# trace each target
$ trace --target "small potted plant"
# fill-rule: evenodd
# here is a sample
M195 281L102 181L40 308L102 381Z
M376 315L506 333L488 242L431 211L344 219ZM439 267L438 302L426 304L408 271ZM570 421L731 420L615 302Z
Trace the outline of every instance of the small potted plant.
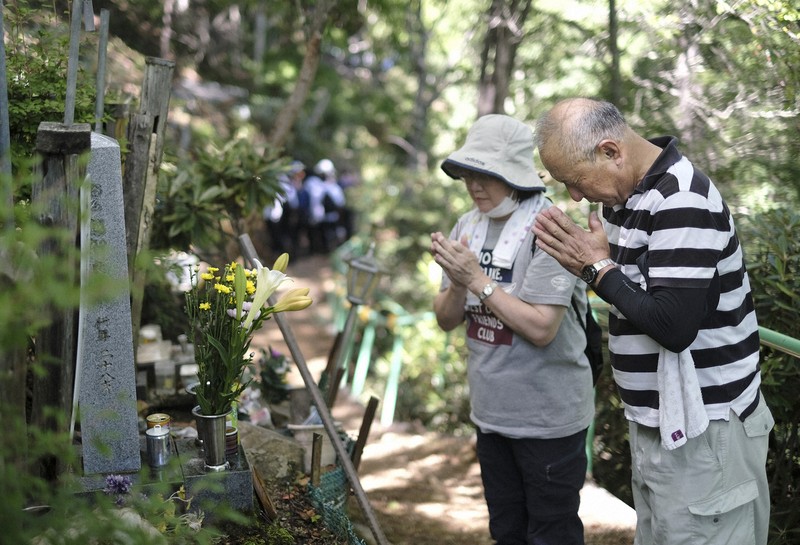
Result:
M233 261L222 269L210 266L205 272L193 271L191 288L186 294L186 310L190 324L189 337L195 348L195 361L198 367L198 382L195 393L198 404L193 411L198 423L198 431L203 442L206 467L214 470L225 469L225 419L232 409L233 404L248 384L243 379L243 373L254 357L249 348L253 335L274 313L306 309L312 302L308 288L289 289L274 305L268 305L268 299L280 286L293 280L285 274L289 258L288 254L283 254L276 261L271 270L256 262L256 269L250 270Z

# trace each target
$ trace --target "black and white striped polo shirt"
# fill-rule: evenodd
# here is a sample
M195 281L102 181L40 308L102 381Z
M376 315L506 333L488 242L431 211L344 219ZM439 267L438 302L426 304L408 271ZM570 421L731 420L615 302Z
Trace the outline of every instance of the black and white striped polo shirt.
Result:
M741 248L730 212L712 181L677 150L675 137L662 137L650 141L664 150L624 205L604 209L605 226L611 247L611 256L625 275L644 288L648 287L637 260L646 258L650 287L706 288L718 274L721 294L716 309L704 320L697 336L690 346L709 419L727 419L731 408L743 420L756 406L760 384L758 327ZM658 427L657 367L659 344L642 333L612 306L609 324L609 347L615 379L629 419L647 426Z

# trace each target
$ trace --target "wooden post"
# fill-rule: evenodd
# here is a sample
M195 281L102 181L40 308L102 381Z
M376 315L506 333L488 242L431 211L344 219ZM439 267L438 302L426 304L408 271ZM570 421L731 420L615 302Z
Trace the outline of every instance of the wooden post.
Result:
M101 9L101 28L98 49L98 64L96 78L95 124L95 132L102 133L102 119L104 112L104 105L106 81L106 67L109 19L109 11L106 9Z
M312 451L311 456L310 479L312 485L319 488L321 477L321 455L323 443L323 436L318 433L313 433L312 438Z
M0 0L0 208L3 212L0 216L0 220L4 225L6 231L11 232L14 228L12 167L11 163L9 117L9 107L7 89L7 78L5 56L4 8L2 0Z
M154 123L153 131L158 137L155 152L155 162L156 168L160 165L163 152L164 140L168 119L169 105L172 83L172 77L175 66L173 61L152 57L147 57L141 96L139 113L151 115Z
M138 230L138 239L134 254L138 255L149 246L151 228L154 215L157 184L157 170L155 166L156 145L157 135L151 134L150 153L143 197L143 203ZM132 277L131 296L132 330L134 334L134 348L136 348L141 319L147 268L143 267L131 267L129 271Z
M149 225L150 217L142 218L152 210L155 200L155 185L162 156L168 114L174 62L153 57L147 57L139 111L133 115L128 130L128 146L129 152L126 158L123 179L125 203L125 219L129 269L131 281L135 288L132 292L132 299L141 301L142 294L138 293L137 283L143 288L144 281L136 271L142 270L137 263L138 254L149 246L149 232L142 230L142 224ZM141 304L138 308L132 309L133 342L138 338L138 330L141 317ZM149 183L154 185L148 189Z
M272 521L277 519L277 511L270 497L260 473L257 467L253 464L252 469L254 488L256 494L269 520Z
M153 128L153 118L148 114L135 113L131 116L127 131L128 149L123 176L127 253L130 276L132 281L139 238L138 232L143 204L149 159L149 150Z
M79 186L85 176L85 165L81 165L79 155L91 149L91 126L87 123L68 125L44 122L40 124L37 136L36 149L42 155L41 181L34 184L31 195L36 209L44 211L38 220L45 226L62 228L73 234L71 239L77 242L79 222L78 198ZM75 372L77 345L76 329L77 310L59 311L47 309L52 315L52 324L38 333L36 341L36 359L48 372L43 376L34 376L31 423L43 429L67 432L68 422L55 422L47 417L46 408L57 408L61 414L68 415L72 412L73 384ZM55 241L48 241L39 248L39 255L55 255L63 259L63 268L74 282L75 290L79 289L78 263L75 257L77 253L61 248ZM45 470L46 477L55 478L56 468L50 467Z
M358 470L364 447L368 438L369 432L376 413L379 400L376 396L371 396L366 409L352 455L352 460L354 468Z
M72 124L74 120L74 113L76 98L77 75L79 62L79 51L80 29L83 11L82 4L82 0L73 0L71 11L70 35L66 87L64 125L68 126Z

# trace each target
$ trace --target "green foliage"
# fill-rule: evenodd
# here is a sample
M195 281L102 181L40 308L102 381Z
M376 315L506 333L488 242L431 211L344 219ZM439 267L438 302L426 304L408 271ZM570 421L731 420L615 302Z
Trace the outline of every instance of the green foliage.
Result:
M52 15L48 16L46 11L27 8L29 3L23 0L4 5L4 21L6 25L6 60L12 161L19 172L21 162L34 157L36 136L40 122L64 122L69 40L68 28ZM74 123L90 123L94 121L95 84L91 75L83 67L78 66L75 96ZM26 191L21 197L29 196Z
M800 337L800 323L797 318L800 307L800 284L797 279L800 274L800 242L797 235L800 230L800 214L793 208L776 208L771 210L743 217L745 230L742 235L747 253L747 262L753 288L756 309L761 325L793 337Z
M800 321L797 316L800 303L800 242L796 234L800 231L800 214L793 208L777 208L741 218L740 228L745 246L750 279L753 290L755 306L760 325L796 339L800 338ZM762 349L762 367L763 393L777 421L771 439L768 463L772 503L771 530L770 544L783 545L797 542L800 523L800 497L796 485L800 476L800 402L797 396L797 385L800 380L800 360L767 347Z
M40 373L44 364L23 358L12 365L8 361L9 355L24 354L28 343L50 322L50 310L75 311L81 299L76 276L70 272L70 264L77 260L73 239L60 229L44 227L32 220L18 222L16 230L0 230L0 278L4 286L0 293L0 359L4 364L0 382L3 394L0 398L0 412L3 416L5 431L0 436L0 521L4 543L31 543L38 536L41 544L129 543L133 545L165 543L186 544L193 543L210 544L213 533L210 528L190 529L185 511L185 504L177 499L168 485L154 485L146 489L134 486L120 508L111 497L81 481L81 461L72 439L67 433L42 429L28 422L25 407L12 406L7 392L11 388L25 388L25 384L12 383L14 365L28 365L31 372ZM115 297L120 287L95 274L87 280L84 296L87 304ZM67 429L63 411L48 407L39 407L56 429ZM41 476L40 467L59 467L59 480L50 481ZM36 254L44 242L58 249L59 256ZM149 467L139 474L127 476L139 482L149 480ZM142 524L120 522L120 515L127 520L141 520Z
M449 333L441 332L432 317L421 318L410 327L398 328L394 334L402 336L404 350L402 356L404 360L401 382L404 386L399 389L395 417L397 421L420 422L428 429L457 434L468 434L472 432L469 417L470 412L469 391L467 380L467 352L464 331L459 328Z
M168 280L168 275L174 275L179 279L184 272L169 256L157 256L152 259L140 259L139 261L153 266L147 271L147 282L144 288L141 322L143 324L158 324L161 328L163 338L177 341L179 336L188 332L189 326L188 318L184 309L185 300L184 293Z
M26 200L16 206L16 229L0 229L0 278L10 285L10 289L0 289L0 352L5 348L23 348L31 337L51 322L51 313L76 308L79 302L78 279L77 273L80 254L74 243L74 234L65 228L44 226L36 221L42 211ZM108 300L123 287L123 283L103 272L98 272L87 279L84 294L85 304L97 304ZM76 209L78 204L74 202L63 202L64 209Z
M175 163L164 165L159 183L151 247L163 249L173 248L182 249L192 247L209 262L222 262L233 258L220 253L226 242L233 241L246 230L244 220L253 213L257 214L279 194L280 188L278 176L287 171L289 160L270 147L254 145L248 135L241 134L221 145L211 141L199 143L192 151L192 156Z
M391 281L384 284L385 293L393 300L402 301L407 311L412 312L430 309L432 299L437 290L441 272L437 265L432 272L429 256L430 233L438 231L449 233L459 215L465 212L471 204L462 181L451 179L442 173L434 171L425 175L415 175L399 167L372 174L379 187L372 191L363 191L357 196L362 224L370 226L371 236L378 239L377 252L384 267L390 271Z
M648 5L634 20L640 24L626 29L623 38L648 41L639 45L645 53L624 61L631 66L629 77L632 84L622 98L622 107L635 127L645 128L650 134L671 134L680 138L683 151L718 184L732 206L749 189L780 184L782 198L796 201L800 196L797 157L800 145L797 141L797 91L800 81L796 69L800 40L791 26L798 10L786 1L745 0L734 4L725 2L702 3L690 10L676 11L669 3Z
M43 309L67 309L77 307L79 296L77 289L74 265L77 261L77 252L66 243L70 235L64 229L46 229L34 223L20 229L4 232L0 237L0 272L12 288L0 290L0 348L19 348L25 346L28 338L50 323L50 314ZM50 254L37 255L37 251L47 242L53 242L67 249L62 255Z
M633 506L631 486L631 457L628 436L628 423L624 415L623 404L619 397L611 371L610 358L607 349L607 310L600 312L600 307L596 306L598 321L604 331L604 359L606 363L595 388L595 402L594 439L592 447L593 459L593 467L592 476L599 485L629 505Z
M375 191L360 191L353 196L360 211L362 225L369 225L370 237L357 236L348 243L355 255L361 255L370 240L377 240L376 258L388 272L376 291L376 301L371 307L382 315L377 330L371 371L366 388L381 398L394 358L400 358L402 366L395 416L396 420L421 422L433 429L448 431L464 431L468 425L469 406L466 379L466 350L463 335L442 332L430 314L433 299L438 291L442 271L432 260L429 253L430 233L436 231L449 232L459 215L467 209L468 198L462 182L453 180L442 173L430 173L426 176L414 175L401 168L376 169L368 174L381 188Z
M367 381L365 395L384 396L386 384L390 377L392 365L401 364L395 411L393 420L405 422L419 422L428 429L449 433L469 433L469 393L466 377L466 344L462 329L447 333L439 329L431 312L407 313L399 304L383 297L372 306L382 315L377 324L373 361Z
M264 543L271 545L292 545L295 543L295 539L287 529L280 527L277 523L273 523L267 527L265 531L265 536L266 540Z
M16 524L4 526L4 536L14 543L26 543L33 542L50 545L75 545L89 543L128 543L132 545L201 544L210 545L218 533L202 526L204 515L195 509L184 499L182 490L171 492L170 485L162 484L140 485L149 469L139 475L108 475L104 489L83 492L80 483L69 478L63 483L46 489L47 493L36 498L48 502L35 511L26 511L16 506L13 515L16 519ZM108 483L124 479L126 485L112 485Z

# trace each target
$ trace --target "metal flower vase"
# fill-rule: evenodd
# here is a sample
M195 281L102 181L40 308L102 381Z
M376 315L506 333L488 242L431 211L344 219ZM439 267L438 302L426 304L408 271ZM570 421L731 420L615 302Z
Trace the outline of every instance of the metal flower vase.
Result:
M215 415L205 415L201 413L199 404L191 411L196 420L198 435L202 442L203 457L206 470L211 471L223 471L229 467L226 457L226 427L227 413Z

